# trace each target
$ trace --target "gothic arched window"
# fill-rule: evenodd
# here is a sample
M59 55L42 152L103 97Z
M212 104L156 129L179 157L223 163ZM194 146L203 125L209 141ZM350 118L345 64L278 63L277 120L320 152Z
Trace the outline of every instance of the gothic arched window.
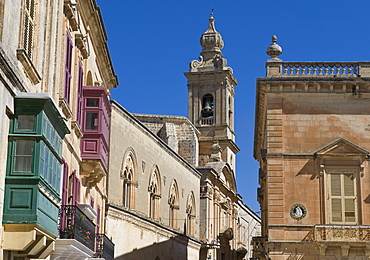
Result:
M150 217L155 220L159 218L159 200L161 196L160 193L161 195L160 188L161 190L160 183L160 178L159 171L157 167L155 167L150 177L149 185L148 189L149 195L149 217Z
M191 192L188 197L186 209L186 234L190 236L194 236L194 225L196 213L195 204L195 200L193 192Z
M136 173L136 166L134 154L132 151L129 151L125 157L123 164L121 175L121 177L123 180L122 205L127 208L132 209L130 208L134 208L135 204L135 194L136 186L137 186L135 181Z
M178 188L176 180L173 180L173 181L170 187L170 191L168 203L169 203L169 226L175 229L178 227L177 221L179 206L179 197Z

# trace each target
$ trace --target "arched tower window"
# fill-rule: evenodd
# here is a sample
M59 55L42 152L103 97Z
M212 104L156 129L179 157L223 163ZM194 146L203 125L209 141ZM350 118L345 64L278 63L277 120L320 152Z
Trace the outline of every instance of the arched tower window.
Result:
M175 229L178 227L177 219L178 215L179 205L179 197L178 188L176 180L173 180L172 184L171 185L168 203L169 203L169 226Z
M157 167L155 167L151 174L150 179L148 190L149 192L149 217L150 217L155 220L159 218L159 204L161 195L160 190L160 179L159 172Z
M133 151L128 151L126 154L123 164L121 175L121 178L123 181L122 205L127 208L131 209L134 208L135 204L135 194L137 183L135 182L136 174L136 169L137 169L134 156Z
M203 96L202 101L202 109L201 114L202 112L202 117L206 118L213 117L214 115L214 104L213 97L211 94L207 94Z
M196 213L195 204L195 198L193 192L191 192L188 197L186 209L186 230L185 230L187 235L192 236L194 236L194 225Z

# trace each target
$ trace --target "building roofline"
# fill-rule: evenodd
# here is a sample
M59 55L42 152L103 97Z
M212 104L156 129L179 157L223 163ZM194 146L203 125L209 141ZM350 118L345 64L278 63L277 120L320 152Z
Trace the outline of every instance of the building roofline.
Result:
M200 179L202 175L197 169L184 159L177 153L173 150L161 139L147 128L143 123L127 110L116 101L114 100L110 100L111 103L113 107L115 107L121 111L122 113L128 117L140 128L152 138L157 141L157 143L163 147L165 151L169 153L173 157L180 162L195 175Z

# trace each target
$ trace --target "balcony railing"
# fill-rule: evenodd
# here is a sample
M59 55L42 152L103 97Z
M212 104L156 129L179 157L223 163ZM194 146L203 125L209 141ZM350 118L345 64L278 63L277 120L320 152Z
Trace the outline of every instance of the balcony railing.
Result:
M95 225L77 206L67 205L62 205L59 212L59 238L64 239L74 239L81 243L94 252L95 240Z
M102 234L97 234L96 237L96 250L95 257L98 258L103 258L106 260L114 260L114 245L113 243L106 235Z
M300 77L305 76L338 76L336 77L343 76L347 77L350 76L357 76L359 71L359 66L357 62L282 62L282 75L287 76L296 76Z
M214 121L214 119L212 118L203 118L200 120L200 124L204 126L208 125L211 126L213 125Z
M329 225L318 225L314 227L314 234L313 239L318 242L320 241L343 242L357 242L370 241L370 226L351 226Z

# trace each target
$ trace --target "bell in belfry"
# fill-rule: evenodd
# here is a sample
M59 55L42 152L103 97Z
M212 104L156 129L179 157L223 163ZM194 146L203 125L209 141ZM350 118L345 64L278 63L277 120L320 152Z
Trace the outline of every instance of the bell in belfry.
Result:
M205 104L203 108L204 111L211 111L212 109L211 104L211 100L209 97L205 102Z
M211 97L206 97L202 100L204 100L204 105L202 109L202 116L205 117L212 117L213 115L213 101Z

